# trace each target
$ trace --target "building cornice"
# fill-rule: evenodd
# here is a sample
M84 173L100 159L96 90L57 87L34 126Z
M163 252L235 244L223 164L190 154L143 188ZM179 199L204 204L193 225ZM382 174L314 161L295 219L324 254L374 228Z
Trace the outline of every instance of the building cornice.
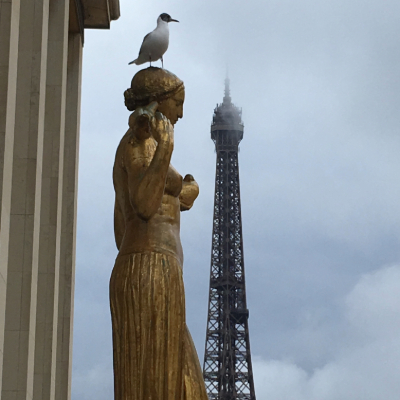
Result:
M109 29L111 21L119 18L120 14L120 7L119 0L79 0L82 4L84 19L84 29Z
M120 16L120 4L119 0L109 0L110 4L110 14L111 20L117 20Z

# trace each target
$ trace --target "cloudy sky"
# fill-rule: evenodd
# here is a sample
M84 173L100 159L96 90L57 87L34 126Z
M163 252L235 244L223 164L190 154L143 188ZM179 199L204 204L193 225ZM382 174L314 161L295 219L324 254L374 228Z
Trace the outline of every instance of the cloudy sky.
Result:
M244 136L239 152L245 261L250 331L257 400L398 400L400 391L400 134L400 2L396 0L213 0L192 1L176 0L121 0L121 16L108 31L85 31L83 82L74 335L73 400L108 400L113 398L111 328L107 286L116 255L113 233L113 191L111 174L115 150L126 129L129 113L123 105L123 93L140 67L126 65L136 57L144 35L154 28L157 16L164 11L181 22L170 26L170 48L164 57L165 67L185 81L186 91L184 118L176 124L173 163L183 176L190 172L199 183L201 194L191 211L182 215L182 239L185 256L184 273L187 303L187 318L202 364L204 349L207 311L215 167L215 149L209 133L214 106L222 99L227 64L229 68L233 103L243 108Z

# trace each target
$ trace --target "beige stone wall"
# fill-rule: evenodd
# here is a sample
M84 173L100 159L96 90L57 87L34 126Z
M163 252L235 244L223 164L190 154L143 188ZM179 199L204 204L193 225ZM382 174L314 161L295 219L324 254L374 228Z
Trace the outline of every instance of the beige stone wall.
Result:
M70 34L68 42L68 57L66 106L63 182L63 200L61 214L60 257L59 288L58 315L56 361L56 392L55 399L60 400L67 400L71 397L72 349L74 277L75 273L77 196L78 180L79 131L80 117L82 46L80 34Z
M8 245L9 241L9 226L11 203L11 192L12 152L14 141L15 113L17 52L16 50L18 42L19 1L10 2L4 0L0 0L0 112L0 202L1 206L0 213L0 377L2 376L3 366L5 321L6 288L7 276ZM0 394L2 389L2 381L0 378Z
M3 176L3 197L11 195L11 206L9 210L2 209L1 231L9 228L7 258L1 268L6 271L6 288L2 380L2 399L31 399L33 392L33 370L35 339L39 235L43 142L45 103L45 87L46 77L48 0L21 0L19 14L15 21L18 25L17 64L14 72L16 76L16 93L14 105L14 128L12 133L14 141L11 149L12 161L10 174ZM11 184L10 193L4 190L5 183ZM1 243L1 253L5 246ZM7 218L9 223L5 226Z
M40 219L37 304L36 321L33 400L55 399L56 377L56 362L58 315L60 260L61 230L61 216L63 201L63 185L66 97L68 44L68 28L69 2L62 0L50 0L49 7L48 39L44 129Z
M103 6L90 15L90 21L84 20L82 10L96 6L91 0L0 0L0 279L0 400L68 400L71 396L73 297L74 289L76 221L82 46L83 27L103 28L109 26L110 17L116 19L119 15L119 0L102 1Z

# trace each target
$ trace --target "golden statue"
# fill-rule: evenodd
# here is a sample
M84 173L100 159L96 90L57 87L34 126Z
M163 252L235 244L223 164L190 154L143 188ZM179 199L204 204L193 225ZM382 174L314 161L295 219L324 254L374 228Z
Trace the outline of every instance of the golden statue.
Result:
M183 115L184 83L173 74L163 69L151 67L137 73L132 80L131 88L125 91L125 104L132 113L129 119L129 129L122 139L117 149L113 173L115 193L115 239L119 251L110 280L110 299L112 319L115 400L208 400L197 354L185 321L185 299L182 273L183 255L180 238L180 211L190 209L199 192L198 185L190 174L183 178L170 164L174 143L174 125Z

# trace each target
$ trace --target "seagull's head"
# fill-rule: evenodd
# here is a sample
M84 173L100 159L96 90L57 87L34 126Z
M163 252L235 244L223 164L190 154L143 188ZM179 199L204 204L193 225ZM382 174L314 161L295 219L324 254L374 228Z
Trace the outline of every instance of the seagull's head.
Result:
M179 22L178 20L172 19L170 15L166 13L162 13L159 17L158 20L159 20L163 21L167 23L172 22Z

